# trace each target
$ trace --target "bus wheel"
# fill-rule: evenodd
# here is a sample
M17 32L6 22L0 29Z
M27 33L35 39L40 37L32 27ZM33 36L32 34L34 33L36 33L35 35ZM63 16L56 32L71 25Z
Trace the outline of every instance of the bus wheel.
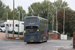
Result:
M42 37L42 44L44 42Z
M44 42L47 42L47 38L46 36L46 41Z
M43 41L43 37L40 41L41 44Z

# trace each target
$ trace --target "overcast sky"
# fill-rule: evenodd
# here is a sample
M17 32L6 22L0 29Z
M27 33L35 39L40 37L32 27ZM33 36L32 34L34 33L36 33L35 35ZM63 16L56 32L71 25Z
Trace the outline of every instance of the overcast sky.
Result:
M30 6L32 3L34 3L34 2L42 2L43 0L15 0L15 8L17 8L17 6L22 6L23 8L28 13L28 6ZM13 0L0 0L3 1L3 2L5 5L9 5L10 8L13 9ZM69 7L72 9L75 10L75 6L74 6L75 5L75 0L65 0L69 4ZM50 0L51 2L54 2L54 0ZM64 1L64 0L63 0Z

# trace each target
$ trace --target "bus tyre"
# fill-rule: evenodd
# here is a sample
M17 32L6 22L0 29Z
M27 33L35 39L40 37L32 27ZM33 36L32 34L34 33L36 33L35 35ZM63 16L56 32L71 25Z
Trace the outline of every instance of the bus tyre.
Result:
M42 43L43 42L43 38L39 41Z
M47 38L46 36L46 41L44 42L47 42Z

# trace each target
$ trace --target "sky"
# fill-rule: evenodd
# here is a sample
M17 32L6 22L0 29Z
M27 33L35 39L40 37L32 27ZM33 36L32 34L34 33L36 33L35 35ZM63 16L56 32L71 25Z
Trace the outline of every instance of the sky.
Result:
M26 12L27 14L28 12L28 8L32 3L37 2L42 2L44 0L15 0L15 8L17 8L17 6L22 6L23 8ZM62 0L65 1L68 3L68 7L69 7L73 10L75 10L75 5L74 7L75 3L75 0ZM5 5L9 5L9 6L13 11L13 0L1 0ZM54 2L54 0L49 0L52 2ZM55 0L55 1L56 1L57 0Z

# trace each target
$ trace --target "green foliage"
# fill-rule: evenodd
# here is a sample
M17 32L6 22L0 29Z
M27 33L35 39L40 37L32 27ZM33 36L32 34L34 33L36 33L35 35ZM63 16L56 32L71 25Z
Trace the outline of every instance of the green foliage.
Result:
M72 38L73 37L67 36L67 40L71 40Z
M74 35L72 33L75 31L75 27L73 26L75 26L74 21L75 23L75 11L73 11L70 9L65 9L65 31L66 33L69 32L70 36ZM59 28L59 32L64 32L62 31L63 27L63 23L64 11L62 8L59 12L58 10L58 17L59 23L58 24ZM71 33L71 34L70 34L70 33Z
M48 0L44 0L44 1L40 3L41 2L36 2L31 4L28 9L29 11L27 15L29 16L33 15L31 16L38 16L39 13L39 17L40 16L44 18L47 18L48 19L48 23L51 24L52 22L52 17L55 16L56 9L61 10L59 9L63 9L63 8L68 6L67 2L63 2L62 0L58 0L54 2L53 3ZM65 4L65 5L64 6L64 4Z
M20 11L20 19L21 21L23 17L23 20L26 15L26 14L25 10L21 7L23 6L18 6L17 8L17 12ZM18 13L18 15L19 15L19 14ZM17 16L17 18L18 18L18 17Z
M2 16L2 20L7 20L7 15L9 20L10 18L11 20L11 8L10 10L9 6L6 6L5 10Z
M66 34L69 36L73 35L72 34L67 32Z
M2 17L3 12L4 14L5 8L4 10L5 5L3 4L1 0L0 1L0 20Z

